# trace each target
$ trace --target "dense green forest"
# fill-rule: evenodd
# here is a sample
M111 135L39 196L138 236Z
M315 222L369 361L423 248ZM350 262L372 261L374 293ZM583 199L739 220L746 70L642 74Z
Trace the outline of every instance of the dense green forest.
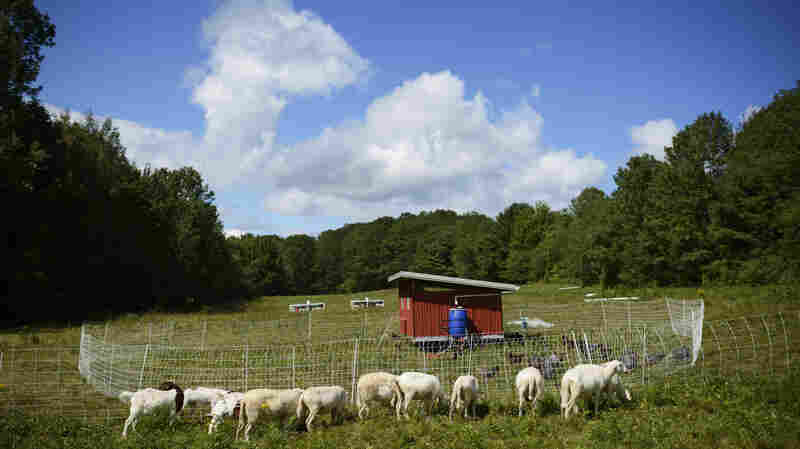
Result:
M211 189L191 166L175 170L138 167L128 159L112 121L74 123L67 114L52 118L37 98L42 87L35 85L42 59L41 48L55 46L55 25L28 0L1 2L0 31L2 92L0 114L0 199L7 211L0 223L4 240L0 320L7 324L54 319L85 319L120 312L229 303L250 297L356 291L385 288L387 275L402 270L520 283L542 280L629 285L668 285L797 283L800 276L800 87L778 92L772 101L736 129L721 113L704 113L675 136L663 162L649 155L633 156L614 175L616 189L610 194L588 186L563 210L553 210L544 202L511 204L495 217L441 210L379 218L371 222L351 224L313 236L248 235L225 238Z

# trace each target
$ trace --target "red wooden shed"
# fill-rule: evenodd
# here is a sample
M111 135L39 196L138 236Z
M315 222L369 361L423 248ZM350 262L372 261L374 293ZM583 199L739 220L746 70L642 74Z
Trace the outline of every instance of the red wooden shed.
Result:
M502 306L501 297L502 293L519 290L519 286L509 284L402 271L389 276L388 282L398 281L398 294L400 305L400 330L403 334L415 337L416 341L443 340L448 339L448 314L450 309L460 305L466 310L469 334L477 334L487 338L500 338L503 334Z

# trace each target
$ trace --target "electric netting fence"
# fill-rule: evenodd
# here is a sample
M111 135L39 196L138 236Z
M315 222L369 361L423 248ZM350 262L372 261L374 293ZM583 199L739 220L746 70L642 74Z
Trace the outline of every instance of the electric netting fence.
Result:
M625 385L636 385L699 374L785 374L797 367L800 332L800 311L704 322L699 359L692 365L694 337L678 329L672 321L567 329L537 329L509 336L505 340L486 341L477 336L442 341L414 342L412 338L393 336L356 336L333 341L260 344L252 343L222 346L210 341L183 346L152 339L150 343L117 343L111 330L102 325L85 325L79 347L16 347L0 351L0 411L21 410L26 413L70 416L121 426L129 407L115 398L120 392L155 386L166 380L173 380L183 387L208 386L240 391L263 387L280 388L340 385L353 395L358 376L379 370L399 374L406 371L421 371L437 375L448 394L456 377L467 373L477 376L486 400L513 401L515 373L527 366L536 366L546 378L546 389L556 392L562 374L570 367L580 363L600 363L614 359L622 360L630 372L622 377ZM186 409L187 419L198 418L208 412L207 407Z

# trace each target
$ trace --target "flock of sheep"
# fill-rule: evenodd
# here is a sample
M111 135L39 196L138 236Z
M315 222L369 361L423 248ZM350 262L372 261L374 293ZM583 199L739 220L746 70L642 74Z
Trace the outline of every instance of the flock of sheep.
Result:
M249 441L249 433L260 414L279 418L282 427L289 416L296 415L298 422L305 422L307 431L312 432L312 422L320 411L329 411L333 423L339 422L348 402L348 393L341 386L322 386L303 389L254 389L243 393L214 388L201 387L183 390L173 382L164 382L158 389L148 388L134 392L121 392L118 399L130 404L130 413L124 425L121 437L126 438L129 427L134 431L138 417L166 407L169 411L170 426L186 404L208 404L211 408L208 434L212 433L227 415L239 416L235 439L239 438L240 431L244 428L244 439ZM406 372L398 376L383 371L361 375L358 381L355 397L359 419L367 418L370 403L377 402L394 408L397 420L403 416L408 419L408 407L412 400L424 401L424 408L431 414L436 403L447 399L437 376L418 372ZM577 411L576 400L580 397L592 397L596 415L602 394L615 395L622 401L631 399L630 393L623 385L619 375L628 371L625 364L617 359L601 364L580 364L567 370L560 381L561 416L566 419L573 412ZM450 399L449 418L463 410L464 417L475 416L475 407L479 392L479 382L475 376L465 375L457 378L453 386ZM527 367L516 373L515 384L519 405L519 416L522 416L524 403L529 401L533 410L544 389L544 377L537 367Z

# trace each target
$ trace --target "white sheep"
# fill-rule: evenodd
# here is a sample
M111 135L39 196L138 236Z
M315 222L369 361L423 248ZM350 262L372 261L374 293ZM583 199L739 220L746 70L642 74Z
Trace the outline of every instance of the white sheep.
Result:
M308 433L312 431L312 422L320 410L329 410L331 414L331 419L332 423L337 423L342 418L348 401L347 397L347 393L341 386L323 386L319 387L311 387L305 390L298 400L296 414L298 421L302 420L305 416L305 422ZM306 411L308 411L308 415L306 418Z
M272 389L255 389L247 391L241 399L240 405L239 421L234 439L238 439L240 431L244 428L244 440L249 442L249 432L262 411L269 416L279 417L281 426L285 425L285 420L296 411L298 399L304 390L296 388L294 389L276 390Z
M602 392L610 397L615 396L622 402L626 401L630 401L632 397L629 390L622 384L620 376L618 374L614 374ZM577 402L571 409L571 413L579 413L579 408ZM608 362L601 365L606 365Z
M536 405L544 390L544 378L541 372L535 367L527 367L518 372L515 379L515 385L518 397L519 407L518 417L523 415L523 406L525 401L531 401L531 411L535 415Z
M406 372L398 376L398 382L403 398L402 404L398 403L397 407L402 407L404 416L408 419L408 407L411 401L415 399L424 401L427 408L431 414L435 404L438 404L439 400L446 400L439 380L436 376L424 373L414 372Z
M630 392L622 383L619 374L615 373L611 378L607 385L604 392L610 396L614 393L621 402L628 401L632 399ZM606 366L613 362L612 360L611 362L607 362L601 365ZM623 366L624 369L624 363Z
M160 409L165 408L169 410L169 426L173 425L177 414L182 410L184 402L184 396L183 391L179 386L172 382L165 382L160 385L159 389L149 388L139 390L135 392L123 391L117 397L123 402L130 403L130 408L129 417L126 419L122 433L122 437L126 439L129 426L134 431L138 420L141 415L151 414Z
M356 404L358 408L358 415L359 419L363 419L369 414L369 402L375 401L389 404L396 412L396 416L399 420L399 409L396 405L402 401L402 394L397 380L398 376L384 372L375 372L362 375L358 381L356 392Z
M184 390L184 408L194 404L208 404L212 409L214 404L218 399L219 395L223 395L231 391L225 389L205 387L197 387L193 388L188 388Z
M618 391L617 383L621 388L621 380L614 381L613 376L627 372L624 363L618 360L613 360L602 365L582 364L571 368L563 375L561 383L561 402L562 416L566 419L573 410L578 411L574 404L581 395L591 395L594 401L595 415L597 414L601 395L613 387L614 391Z
M449 413L449 419L452 421L453 410L457 411L462 407L464 410L464 418L468 418L468 410L471 409L472 413L472 417L475 417L475 410L477 399L479 392L479 384L476 376L467 375L456 378L451 394Z
M208 433L210 434L214 432L218 426L223 420L225 416L232 415L236 419L241 409L240 401L244 398L244 393L238 392L229 392L224 394L218 394L213 406L209 415L211 418L209 425Z

